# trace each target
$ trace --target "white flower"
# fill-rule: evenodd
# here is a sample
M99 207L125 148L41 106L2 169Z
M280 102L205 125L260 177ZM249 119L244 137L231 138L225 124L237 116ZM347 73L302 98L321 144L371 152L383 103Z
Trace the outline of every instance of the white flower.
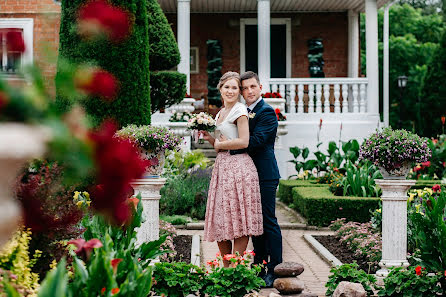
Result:
M252 119L255 117L256 113L249 113L249 118Z
M184 118L185 121L188 121L189 120L189 116L187 115L185 115Z
M203 121L200 117L197 121L198 124L203 124Z

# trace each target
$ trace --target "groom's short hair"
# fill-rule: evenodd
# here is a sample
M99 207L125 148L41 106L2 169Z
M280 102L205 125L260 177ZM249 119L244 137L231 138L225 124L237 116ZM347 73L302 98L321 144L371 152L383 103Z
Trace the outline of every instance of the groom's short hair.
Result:
M260 81L258 76L255 72L251 71L247 71L240 75L240 80L241 82L248 79L255 78L258 84L260 85Z

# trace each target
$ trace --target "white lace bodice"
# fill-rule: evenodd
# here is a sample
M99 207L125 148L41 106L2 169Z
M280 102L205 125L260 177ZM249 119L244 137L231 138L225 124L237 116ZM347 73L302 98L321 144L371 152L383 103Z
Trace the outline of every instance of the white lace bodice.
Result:
M239 137L238 132L237 126L234 122L241 116L248 116L247 107L243 104L239 102L232 107L229 113L226 117L221 123L217 124L217 127L215 131L215 136L216 138L220 136L220 134L224 135L228 139L234 139ZM217 123L220 115L220 111L215 118Z

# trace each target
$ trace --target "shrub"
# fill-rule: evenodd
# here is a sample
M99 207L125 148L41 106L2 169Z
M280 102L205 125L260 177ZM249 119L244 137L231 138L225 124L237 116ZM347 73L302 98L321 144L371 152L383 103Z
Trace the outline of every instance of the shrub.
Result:
M345 176L342 178L343 196L371 197L379 197L381 193L381 189L375 184L375 179L382 178L380 171L373 165L371 165L367 162L362 164L356 165L348 161L346 165L346 169Z
M168 179L165 186L161 189L160 212L167 215L187 215L199 219L204 219L209 185L211 176L211 168L206 169L198 169L194 171L186 177L180 176L174 176Z
M283 203L289 204L293 202L292 189L295 187L326 187L328 186L323 184L319 184L314 180L280 180L279 183L278 192L278 196Z
M412 179L431 180L440 180L446 176L446 134L438 136L438 139L432 139L428 140L428 145L432 152L431 158L427 161L416 165L411 171L408 177Z
M166 157L164 176L167 177L174 175L181 175L186 176L191 171L198 169L205 169L210 160L206 157L202 151L198 150L193 150L193 151L183 153L182 151L176 152L169 152Z
M327 226L333 221L339 218L346 218L347 221L368 222L371 216L370 210L374 210L379 207L380 198L346 197L341 197L333 195L328 189L327 187L295 187L292 191L295 210L307 219L308 224L319 226Z
M72 63L94 64L111 73L120 81L119 92L113 102L105 102L98 97L90 97L83 100L87 113L91 115L94 122L97 126L105 118L114 118L121 127L131 123L145 125L150 124L150 100L149 77L149 48L146 0L114 0L110 2L128 11L132 16L133 25L130 36L119 44L103 39L81 43L81 38L77 31L73 29L76 23L77 12L79 7L87 2L87 0L62 0L61 5L62 12L60 30L59 61L66 59ZM62 108L66 108L70 99L62 95L57 85L58 94L57 101ZM58 73L62 73L63 64L59 62Z
M167 71L176 67L180 61L180 53L172 29L157 0L146 0L147 6L150 49L149 57L150 63L150 92L152 101L151 105L152 113L159 110L182 101L186 93L186 85L187 79L186 75L175 71Z
M384 287L378 292L378 296L404 297L409 296L417 297L434 296L438 296L442 291L438 284L441 277L441 274L428 275L425 269L420 266L411 266L407 270L401 267L392 269L388 275L384 280Z
M373 275L369 275L365 272L363 270L359 270L359 264L353 263L351 264L344 264L338 267L334 267L329 271L332 273L329 277L328 281L324 287L327 287L326 296L332 296L336 288L340 282L345 281L351 282L358 283L362 284L367 293L367 296L372 296L374 295L372 287L375 287L376 279Z

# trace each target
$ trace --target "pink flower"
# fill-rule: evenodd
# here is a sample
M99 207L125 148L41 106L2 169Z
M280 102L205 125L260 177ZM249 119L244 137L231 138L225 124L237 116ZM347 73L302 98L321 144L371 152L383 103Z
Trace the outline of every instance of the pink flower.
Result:
M236 255L232 254L227 254L222 258L227 261L228 261L232 259L236 258Z
M434 185L432 188L433 192L441 192L441 186L438 184Z
M79 11L78 18L78 30L80 35L88 39L92 39L104 34L113 41L118 42L126 38L130 32L130 15L122 9L111 5L106 0L93 0L84 5Z
M117 270L119 263L123 261L124 260L120 258L117 258L113 259L109 262L111 262L111 265L113 269L114 274L118 273L117 272Z
M421 165L425 167L430 167L431 166L431 162L429 161L425 161L427 162L422 162Z
M84 239L80 238L81 239L72 240L68 242L68 244L72 244L76 246L78 248L75 252L79 257L83 257L85 259L83 260L88 260L90 257L91 253L94 248L99 248L103 246L103 245L100 240L96 239L92 239L86 242Z

